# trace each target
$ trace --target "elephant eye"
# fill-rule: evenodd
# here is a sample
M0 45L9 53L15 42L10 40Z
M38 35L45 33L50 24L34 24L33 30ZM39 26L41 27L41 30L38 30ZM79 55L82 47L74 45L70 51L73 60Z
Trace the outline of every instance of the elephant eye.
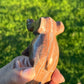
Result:
M59 21L56 22L58 27L60 25L60 21Z

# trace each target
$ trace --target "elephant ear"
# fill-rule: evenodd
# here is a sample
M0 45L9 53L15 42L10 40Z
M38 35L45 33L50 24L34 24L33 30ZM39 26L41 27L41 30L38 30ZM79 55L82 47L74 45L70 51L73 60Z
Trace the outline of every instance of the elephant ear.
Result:
M62 33L63 31L64 33L64 24L61 22L56 22L56 35L58 35Z
M29 56L30 48L30 46L28 46L22 53L22 55L27 56Z

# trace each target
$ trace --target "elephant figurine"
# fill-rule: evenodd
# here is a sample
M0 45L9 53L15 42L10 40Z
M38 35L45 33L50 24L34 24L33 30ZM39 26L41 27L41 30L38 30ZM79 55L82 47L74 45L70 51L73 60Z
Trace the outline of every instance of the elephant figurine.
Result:
M30 63L32 66L33 68L34 66L35 72L36 74L34 78L31 82L27 83L28 84L45 84L45 83L50 81L51 79L52 74L54 71L58 63L59 55L59 49L58 44L56 38L56 36L63 32L64 30L64 26L62 22L58 22L54 21L51 17L42 17L36 21L32 20L33 19L28 19L27 22L27 29L32 32L34 32L32 33L36 36L35 38L30 44L24 51L22 54L29 57Z

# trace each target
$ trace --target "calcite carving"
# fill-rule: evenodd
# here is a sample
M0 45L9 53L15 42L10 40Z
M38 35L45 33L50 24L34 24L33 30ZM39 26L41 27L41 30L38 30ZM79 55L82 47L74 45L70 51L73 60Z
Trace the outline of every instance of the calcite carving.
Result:
M45 84L47 81L48 83L51 79L52 74L54 71L58 63L59 55L59 49L58 44L56 38L56 36L64 31L64 26L62 22L58 22L54 21L51 17L42 17L36 21L32 20L33 19L28 19L27 22L27 27L29 31L33 32L36 36L35 38L28 47L27 50L26 48L22 54L28 56L31 64L32 66L33 67L34 67L36 75L35 75L34 79L30 82L27 84L40 84L38 83Z

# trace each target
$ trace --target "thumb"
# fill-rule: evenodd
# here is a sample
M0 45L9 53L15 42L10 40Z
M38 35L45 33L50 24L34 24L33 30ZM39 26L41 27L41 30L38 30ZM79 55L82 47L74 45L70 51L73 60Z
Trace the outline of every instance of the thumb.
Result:
M53 74L51 79L52 79L51 83L49 84L58 84L64 82L65 82L65 80L63 76L57 68L56 68Z
M33 68L28 68L20 71L20 75L22 79L25 83L30 81L33 80L33 79L35 75L35 69Z

